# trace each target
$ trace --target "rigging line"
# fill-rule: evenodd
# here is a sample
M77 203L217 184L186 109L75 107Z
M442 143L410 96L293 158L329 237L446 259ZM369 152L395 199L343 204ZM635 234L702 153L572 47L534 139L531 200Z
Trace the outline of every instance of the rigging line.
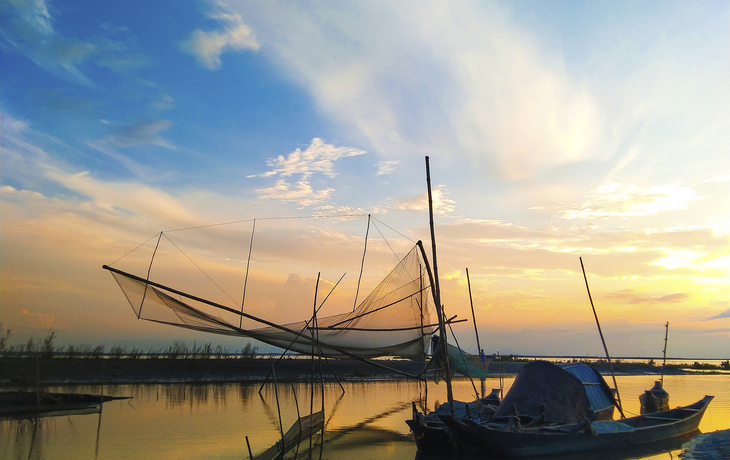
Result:
M299 219L314 219L340 217L363 217L367 215L363 214L344 214L340 215L334 214L330 214L326 215L295 216L271 217L258 217L249 219L212 224L167 230L165 232L183 231L197 229L228 225L250 222L255 219L262 220L276 220Z
M416 291L415 293L407 295L407 296L393 302L353 317L345 319L337 323L328 326L328 328L333 328L341 324L350 322L354 320L368 315L397 304L418 294Z
M118 259L110 264L108 265L112 266L122 259L124 258L144 245L154 238L156 236L158 236L157 232L156 234L151 237L147 240L128 252Z
M365 259L367 248L367 244L370 224L371 218L370 214L368 214L368 219L365 238L364 250L362 259L361 263L361 267L360 274L358 280L356 294L353 307L353 313L357 307L357 303L359 292L364 266Z
M241 312L244 312L245 297L247 285L247 281L248 277L253 243L255 231L256 219L254 219L253 222L249 251L246 270L246 274L245 276L243 290L241 306ZM243 317L241 315L240 321L239 328L242 327L242 321Z
M422 326L416 326L393 328L368 328L346 327L323 326L317 328L326 331L359 331L382 332L402 331L417 330L421 330L429 328L438 326L438 322L433 324L426 324ZM431 333L427 334L430 335Z
M338 281L333 287L317 309L317 312L321 309L324 304L336 288L340 283L347 273L345 272Z
M160 241L163 234L164 233L160 232L156 246L153 252L147 274L147 278L144 291L140 305L139 311L137 316L140 320L142 308L146 297L151 270L155 255L157 250L159 246Z
M391 230L415 244L416 242L406 235L398 231L386 224L382 221L378 219L373 217L372 219L377 221L378 222L379 222Z
M375 222L373 222L373 224L380 234L383 239L386 243L398 261L400 261L402 260L396 253L393 249L390 244L381 231Z
M450 322L448 325L449 329L456 344L457 349L459 350L462 361L463 362L469 378L476 395L476 399L479 399L479 394L477 390L469 368L466 359L466 353L461 349ZM447 349L447 357L449 355Z
M278 365L278 364L284 356L291 348L295 343L300 336L305 332L310 325L312 319L308 319L300 331L295 338L290 341L289 345L285 348L283 354L282 352L274 365ZM317 309L316 311L318 312L342 280L346 274L345 272L338 281L333 287ZM270 375L269 373L265 379L264 383L260 386L259 392L263 389L263 385L267 382Z
M182 254L203 274L224 294L237 306L237 302L222 288L204 271L184 252L166 235L164 235L169 242L179 250L181 254Z
M115 268L104 265L102 268L139 282L149 284L167 291L216 308L238 314L238 311L212 301L204 299L152 281L147 281L143 278L127 273ZM381 364L377 361L373 361L360 357L349 352L340 346L327 344L327 348L359 361L367 363L376 367L387 369L398 374L403 375L409 378L418 379L416 376L407 372ZM287 333L296 335L297 332L287 327L244 312L242 316ZM271 343L264 338L257 338L252 335L256 332L246 331L240 330L265 343ZM230 329L237 329L234 325L226 324ZM301 338L307 339L306 335ZM192 307L186 305L187 309ZM256 335L262 335L257 333Z

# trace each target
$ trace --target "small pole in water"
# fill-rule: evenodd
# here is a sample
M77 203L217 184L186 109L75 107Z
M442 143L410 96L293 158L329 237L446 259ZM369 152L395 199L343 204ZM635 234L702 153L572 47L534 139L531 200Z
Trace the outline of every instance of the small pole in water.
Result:
M283 427L280 408L278 393L278 388L277 390L278 385L275 372L275 366L272 365L272 374L274 382L274 387L275 395L277 406L278 417L281 436L282 442L282 450L283 448L284 436Z
M251 448L248 436L245 436L246 441L249 454L250 460L254 460L254 458L252 454Z
M622 418L626 418L623 412L621 399L614 372L608 350L602 332L600 324L594 305L588 284L587 278L582 260L582 257L579 258L588 294L601 340L603 345L613 380L615 390L618 403L618 407Z

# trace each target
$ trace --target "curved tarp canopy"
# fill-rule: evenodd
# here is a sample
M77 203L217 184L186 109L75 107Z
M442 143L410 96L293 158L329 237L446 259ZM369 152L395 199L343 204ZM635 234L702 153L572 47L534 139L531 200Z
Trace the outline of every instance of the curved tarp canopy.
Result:
M589 397L581 380L574 375L579 367L586 368L592 373L591 378L597 377L600 381L596 387L601 387L600 382L609 390L602 377L589 367L584 365L573 365L573 373L547 361L534 361L526 365L518 375L493 418L498 420L513 415L515 405L520 416L533 418L539 415L541 404L546 404L545 421L551 423L575 423L593 415L594 411ZM581 369L586 375L590 375L585 369Z

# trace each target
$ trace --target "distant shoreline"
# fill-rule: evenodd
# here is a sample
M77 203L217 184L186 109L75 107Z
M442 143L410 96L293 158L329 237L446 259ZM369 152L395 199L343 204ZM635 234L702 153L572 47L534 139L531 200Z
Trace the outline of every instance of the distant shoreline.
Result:
M116 384L227 383L260 383L264 381L276 362L276 358L234 359L202 359L180 358L135 359L115 358L34 358L0 357L0 387L35 387L39 377L41 386ZM404 375L355 360L337 360L322 361L322 378L326 381L351 381L362 382L384 380L408 380ZM304 382L310 380L312 369L311 359L284 358L276 369L278 379ZM617 363L613 366L617 375L661 375L661 368L639 363ZM500 365L504 375L515 376L528 361L491 362L488 370L497 378L500 373ZM422 368L422 363L403 360L382 360L383 364L413 375L418 374ZM665 370L666 375L709 373L671 367ZM605 376L610 372L606 363L593 363L594 367ZM318 366L316 366L316 378L320 379Z

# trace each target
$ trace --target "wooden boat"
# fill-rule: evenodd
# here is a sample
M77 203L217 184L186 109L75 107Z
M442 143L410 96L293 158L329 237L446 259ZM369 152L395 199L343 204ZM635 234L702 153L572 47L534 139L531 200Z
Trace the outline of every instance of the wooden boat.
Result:
M641 405L641 414L649 414L657 412L661 412L669 410L669 395L663 387L661 381L656 381L653 388L642 393L639 397Z
M33 392L13 391L0 393L0 418L14 418L37 417L80 414L96 413L100 410L102 403L115 399L125 399L118 397L71 393Z
M650 415L642 415L615 421L597 421L591 422L587 419L575 424L526 428L516 431L505 431L505 424L492 424L480 425L469 419L458 420L448 415L439 416L450 431L454 445L460 452L497 455L507 457L520 457L606 450L619 446L626 447L666 441L685 435L696 430L707 407L714 397L706 395L702 400L690 405Z
M502 402L498 398L494 393L486 398L467 404L456 401L455 419L468 419L515 425L543 424L566 425L580 422L587 417L597 420L612 420L615 403L612 392L601 375L589 366L578 363L559 365L545 361L535 361L525 365ZM439 417L448 414L446 408L442 406L435 412L424 416L414 409L413 419L406 421L414 435L419 452L449 451L454 449L453 437L449 429Z

